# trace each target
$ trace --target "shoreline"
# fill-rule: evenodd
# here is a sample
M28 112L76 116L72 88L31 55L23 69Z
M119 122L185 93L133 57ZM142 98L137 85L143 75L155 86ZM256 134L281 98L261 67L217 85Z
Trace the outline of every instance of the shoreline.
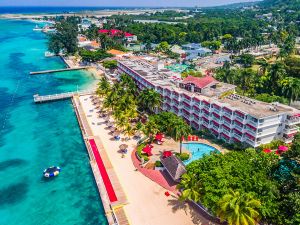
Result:
M178 10L180 9L172 8L156 8L158 9L149 8L126 9L124 9L126 8L122 9L114 9L108 10L110 9L98 10L84 10L76 12L68 13L49 13L45 12L35 13L29 14L31 13L8 13L0 14L0 19L24 19L28 20L35 19L42 19L45 17L66 16L64 17L75 16L93 16L101 18L102 17L110 17L110 16L122 14L127 15L138 15L146 13L149 13L162 12L166 10Z

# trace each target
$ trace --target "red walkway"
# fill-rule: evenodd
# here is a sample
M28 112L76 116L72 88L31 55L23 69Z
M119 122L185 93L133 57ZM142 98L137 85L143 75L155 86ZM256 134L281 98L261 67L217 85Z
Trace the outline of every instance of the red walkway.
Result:
M131 158L133 163L137 170L150 179L164 188L174 193L174 194L178 194L178 190L176 189L176 185L165 171L163 172L151 169L148 169L141 167L140 162L136 156L136 150L134 150L131 155Z
M117 201L117 197L113 188L112 184L110 180L103 162L98 150L97 146L94 139L89 139L89 142L91 146L92 150L96 160L97 165L103 180L108 196L111 203Z

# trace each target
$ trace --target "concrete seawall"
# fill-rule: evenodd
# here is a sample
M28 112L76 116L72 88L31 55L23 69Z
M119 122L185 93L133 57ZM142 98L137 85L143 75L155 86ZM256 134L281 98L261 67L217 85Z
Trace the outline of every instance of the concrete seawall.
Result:
M94 176L99 192L100 197L102 202L107 220L109 225L114 225L118 224L117 220L115 216L112 208L110 204L109 198L106 192L105 186L96 165L95 158L93 153L88 142L88 137L93 135L90 129L90 128L86 126L87 122L84 122L84 116L81 111L78 107L76 100L76 99L72 98L72 102L74 109L78 122L84 141L90 159L90 163Z

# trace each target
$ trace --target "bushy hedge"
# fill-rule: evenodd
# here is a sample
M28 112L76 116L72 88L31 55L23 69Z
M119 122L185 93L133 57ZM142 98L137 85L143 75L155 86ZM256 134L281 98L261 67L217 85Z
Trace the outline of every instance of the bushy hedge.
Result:
M146 155L148 154L142 153L142 149L147 145L145 143L141 143L137 148L137 153L140 158L140 159L144 159L145 162L148 162L149 161L149 157Z
M176 153L176 156L183 161L185 161L189 159L190 157L191 156L187 153L183 153L179 154L181 153Z

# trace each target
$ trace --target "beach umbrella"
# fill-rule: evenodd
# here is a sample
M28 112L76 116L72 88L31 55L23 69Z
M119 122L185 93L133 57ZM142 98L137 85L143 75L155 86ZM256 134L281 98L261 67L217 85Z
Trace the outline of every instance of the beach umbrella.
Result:
M172 156L172 152L170 151L164 151L163 153L163 157L166 158Z
M156 134L155 139L158 141L162 141L163 137L163 134Z
M151 150L152 152L152 147L151 149L150 145L148 145L146 146L141 150L149 156L153 155L152 154Z
M112 132L113 132L117 129L116 128L112 126L108 129Z
M115 136L119 136L121 132L120 131L116 131L112 134Z
M124 150L128 148L128 145L126 144L122 144L118 147L122 150Z
M135 134L136 137L140 137L141 135L141 131L137 131Z
M281 146L278 147L278 150L283 152L288 151L288 147L286 146L281 145Z
M270 149L264 149L263 152L266 153L271 153L273 151Z
M105 122L109 122L109 118L110 120L109 116L105 116L104 119Z
M109 121L106 125L109 127L112 127L113 126L113 122Z

